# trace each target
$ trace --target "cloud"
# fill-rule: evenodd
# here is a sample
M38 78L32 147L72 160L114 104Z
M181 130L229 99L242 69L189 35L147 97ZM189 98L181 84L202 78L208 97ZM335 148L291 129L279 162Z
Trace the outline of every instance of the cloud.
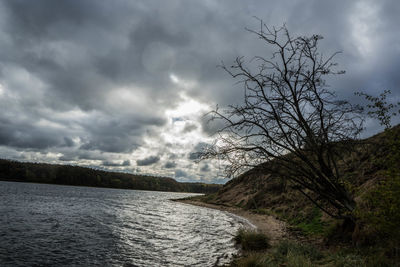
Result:
M191 153L190 152L188 158L191 160L199 160L201 157L202 152L203 152L212 145L209 144L204 142L198 142L194 147Z
M74 142L71 138L67 137L64 137L65 145L68 147L72 147L76 144Z
M174 162L169 161L165 163L164 168L171 169L169 168L174 168L178 165Z
M121 165L122 166L130 166L131 165L130 160L124 160Z
M212 136L218 132L219 130L223 129L225 125L223 121L221 120L211 120L211 116L213 115L210 115L202 117L201 121L201 125L203 132L210 136Z
M193 131L197 129L198 126L196 124L190 123L186 123L184 129L183 127L182 133L188 133Z
M137 160L136 162L138 166L146 166L154 164L160 161L160 157L158 156L150 156L148 157L147 157L143 159Z
M326 55L339 50L344 52L336 58L340 68L347 70L347 75L333 77L327 81L338 96L359 104L353 92L363 90L376 96L382 89L391 89L393 102L400 99L400 77L397 72L400 66L400 33L399 22L400 5L397 0L379 1L362 0L358 1L255 1L170 1L165 5L145 0L108 2L92 0L82 1L16 0L0 2L0 116L0 156L6 158L24 158L28 160L94 166L110 165L108 169L122 170L125 159L137 163L143 173L171 175L171 169L180 166L187 175L186 179L200 179L207 167L190 167L191 161L197 158L201 143L211 143L210 137L224 125L220 122L205 123L208 119L188 105L182 110L182 104L196 103L206 107L225 107L230 104L240 104L243 100L243 87L217 66L222 61L229 65L239 55L254 68L251 59L256 55L269 57L271 51L268 46L244 28L258 29L259 23L252 16L262 18L268 25L279 26L285 23L293 36L318 33L324 36L320 51ZM365 136L379 129L376 122L371 122ZM211 163L207 177L214 175L214 167ZM175 155L175 158L166 158L148 155ZM173 110L173 116L168 115Z
M102 164L103 166L110 167L114 167L129 166L131 165L129 160L126 160L122 162L118 161L117 162L113 161L112 162L110 161L103 161Z
M209 172L211 170L208 164L204 164L200 169L201 172Z
M189 158L191 160L196 160L200 159L201 155L199 152L192 152L194 153L189 153L188 159Z
M65 144L65 141L62 136L62 131L55 129L44 129L34 124L28 120L21 120L8 118L0 118L0 145L3 145L13 147L20 149L32 149L39 150L46 149L50 147L61 146Z
M58 160L63 161L72 161L76 160L76 157L74 156L68 156L62 155L64 156L60 156L58 159Z
M180 169L179 169L175 171L175 177L178 178L186 178L188 175L186 172Z

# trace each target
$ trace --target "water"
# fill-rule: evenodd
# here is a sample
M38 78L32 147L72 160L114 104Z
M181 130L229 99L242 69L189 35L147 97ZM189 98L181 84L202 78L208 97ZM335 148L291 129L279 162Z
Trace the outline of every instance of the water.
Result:
M232 239L238 228L242 226L238 218L223 212L174 202L168 199L186 197L194 194L110 189L7 182L0 182L0 266L213 266L217 261L221 264L228 262L232 254L236 252Z

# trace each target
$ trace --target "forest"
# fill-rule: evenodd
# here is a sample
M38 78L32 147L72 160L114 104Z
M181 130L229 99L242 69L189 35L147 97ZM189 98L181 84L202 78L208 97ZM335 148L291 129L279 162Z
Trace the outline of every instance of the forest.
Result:
M217 184L193 183L181 183L172 178L166 177L158 177L146 175L140 175L116 172L111 172L76 166L39 163L33 163L13 161L4 159L0 159L0 180L6 181L27 182L67 185L101 187L127 189L161 191L182 192L205 193L217 192L221 185Z

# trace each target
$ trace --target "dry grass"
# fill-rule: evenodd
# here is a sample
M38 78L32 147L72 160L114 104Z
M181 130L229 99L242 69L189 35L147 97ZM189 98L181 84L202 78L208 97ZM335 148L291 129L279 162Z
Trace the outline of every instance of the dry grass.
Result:
M236 243L239 244L244 251L257 251L264 250L270 247L270 241L269 237L262 233L250 230L240 229L237 234L235 238Z

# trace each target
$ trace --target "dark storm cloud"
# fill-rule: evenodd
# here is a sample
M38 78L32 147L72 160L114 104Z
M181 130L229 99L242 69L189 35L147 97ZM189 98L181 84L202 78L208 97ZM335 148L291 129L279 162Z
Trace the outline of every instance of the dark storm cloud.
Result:
M333 77L327 81L340 97L360 102L354 95L354 91L364 90L371 94L379 94L379 90L390 89L394 100L400 100L400 77L397 72L400 67L400 33L399 22L400 4L397 0L375 1L364 0L352 1L285 0L281 1L183 1L177 0L159 1L137 0L96 1L11 0L0 2L0 145L8 156L23 157L18 151L35 151L40 154L53 153L61 161L90 160L106 163L122 162L121 154L126 158L144 144L144 138L162 132L167 122L165 110L176 107L183 87L171 81L171 73L196 85L185 89L186 95L213 106L241 103L243 99L243 87L217 66L222 61L229 65L238 56L243 56L247 63L256 55L268 57L271 51L266 44L247 31L245 27L257 30L259 23L252 16L260 17L269 25L281 26L284 22L294 36L318 33L326 37L321 43L321 51L326 55L339 50L344 52L336 58L340 67L348 72L342 76ZM222 126L219 122L210 125L201 120L203 133L210 135ZM154 156L136 161L146 166L162 160ZM195 159L200 147L196 147L193 151L178 152L187 155L186 160ZM186 123L182 133L194 131L197 124ZM168 161L159 165L167 168Z
M29 121L14 121L2 118L0 118L0 145L3 145L13 147L20 149L32 149L39 150L44 149L55 146L61 146L65 144L65 143L62 137L60 137L61 132L50 129L44 129L31 125Z
M64 137L64 141L66 146L69 147L73 147L75 143L74 142L71 138L67 137Z
M170 169L171 168L175 168L177 165L175 162L169 161L165 163L164 168Z
M106 154L102 152L97 151L93 151L83 150L82 149L78 150L67 148L67 150L60 150L63 155L58 158L59 160L64 161L83 161L81 160L108 162L113 162L111 158Z
M150 156L143 159L139 160L136 161L136 162L138 166L146 166L154 164L160 161L160 157L158 156Z
M84 109L98 108L105 93L115 85L125 85L133 83L148 88L151 96L156 96L159 89L174 95L174 89L169 86L169 72L174 71L184 76L192 77L200 80L205 91L201 97L215 97L218 103L231 103L240 99L241 90L221 90L232 87L233 83L223 71L214 67L222 60L229 62L239 55L250 56L261 55L267 52L263 43L243 29L246 27L255 28L259 25L250 17L254 15L264 19L270 25L281 25L284 21L295 34L306 34L319 33L327 37L326 50L344 50L346 57L342 59L343 65L347 65L346 58L356 58L357 48L350 38L355 22L351 19L363 14L363 5L370 5L380 21L377 30L384 41L398 42L393 33L399 31L395 26L398 3L391 1L384 1L381 5L368 1L323 1L283 1L278 3L250 1L236 1L202 4L197 2L179 1L169 1L161 6L158 2L138 1L134 2L120 1L115 3L92 1L8 1L3 5L8 19L4 30L10 34L14 52L3 57L17 64L22 64L49 84L52 89L49 93L51 97L77 104ZM391 82L388 86L394 87L395 83Z
M61 1L57 4L53 1L9 1L4 4L3 12L7 14L8 20L2 26L10 41L10 46L2 49L1 58L4 63L21 66L42 81L47 87L45 94L44 104L54 109L67 110L76 105L83 110L104 110L112 113L107 106L107 96L113 88L135 86L131 91L140 90L147 103L157 95L158 90L163 90L169 97L174 98L174 89L164 85L171 83L162 59L165 48L176 46L185 41L181 34L174 35L163 29L163 25L152 19L148 10L142 13L132 5L125 3L115 4L102 4L97 1L85 1L81 2ZM145 63L149 62L152 68L160 68L162 73L146 68ZM165 58L167 62L173 61L173 55L172 58ZM151 58L157 52L159 57ZM153 110L153 116L159 111ZM131 105L130 109L135 110ZM145 57L146 52L149 56Z

